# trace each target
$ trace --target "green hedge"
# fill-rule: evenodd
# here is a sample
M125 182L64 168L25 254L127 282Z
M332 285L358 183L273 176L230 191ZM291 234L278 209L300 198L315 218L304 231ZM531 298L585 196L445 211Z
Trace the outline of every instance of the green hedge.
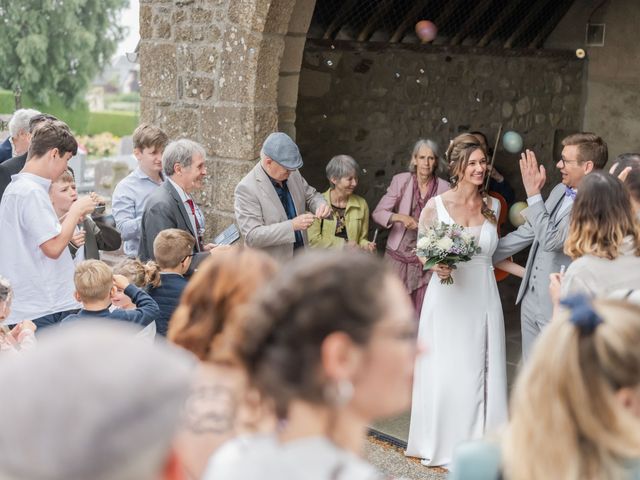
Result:
M111 111L104 111L100 112L89 112L89 122L87 126L87 134L91 135L99 133L108 132L120 137L132 134L138 124L138 118L135 112Z
M114 112L110 111L98 112L90 112L85 104L73 109L68 109L56 98L47 106L38 105L27 97L23 95L22 102L24 108L33 108L53 115L66 122L75 133L91 135L105 132L109 132L117 136L130 135L138 124L138 115L134 112ZM14 97L12 92L0 89L0 114L11 114L14 110Z

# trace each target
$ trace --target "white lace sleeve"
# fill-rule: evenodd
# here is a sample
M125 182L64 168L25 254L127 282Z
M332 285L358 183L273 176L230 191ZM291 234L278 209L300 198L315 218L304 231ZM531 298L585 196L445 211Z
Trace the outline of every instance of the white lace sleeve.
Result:
M493 197L489 197L491 200L492 204L490 207L493 211L496 219L500 218L501 207L501 203L498 199Z
M418 226L420 234L424 234L426 230L438 221L437 207L436 204L435 197L431 197L428 201L421 213Z

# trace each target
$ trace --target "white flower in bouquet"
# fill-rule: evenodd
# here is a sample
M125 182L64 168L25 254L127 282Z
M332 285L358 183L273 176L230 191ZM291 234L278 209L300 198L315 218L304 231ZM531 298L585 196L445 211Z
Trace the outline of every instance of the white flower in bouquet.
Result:
M416 245L417 249L424 250L431 248L432 244L432 238L429 236L423 236L418 240Z
M416 246L415 252L417 256L426 259L424 266L425 271L440 263L451 266L454 270L457 264L471 260L472 256L480 251L474 236L465 231L462 226L455 224L448 224L444 222L439 222L431 226L424 234L420 234ZM451 276L441 280L441 284L453 284L453 280Z
M448 252L451 247L452 247L454 243L452 239L449 237L441 237L437 242L437 247L444 252Z

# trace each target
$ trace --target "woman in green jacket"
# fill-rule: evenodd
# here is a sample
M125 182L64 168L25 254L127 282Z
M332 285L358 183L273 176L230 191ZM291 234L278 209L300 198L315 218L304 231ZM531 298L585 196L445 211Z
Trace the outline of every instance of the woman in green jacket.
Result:
M317 219L308 229L309 242L312 247L339 248L346 246L359 247L372 252L376 250L376 244L367 240L369 224L369 209L365 199L353 193L358 183L360 168L356 161L348 155L339 155L332 158L327 165L326 173L331 186L323 195L327 202L332 207L332 214L329 218Z

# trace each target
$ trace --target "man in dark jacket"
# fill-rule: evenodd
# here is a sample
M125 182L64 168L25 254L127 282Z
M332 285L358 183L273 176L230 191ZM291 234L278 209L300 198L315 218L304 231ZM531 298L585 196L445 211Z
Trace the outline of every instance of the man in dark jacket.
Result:
M1 200L5 190L11 181L11 176L17 174L24 168L26 161L28 151L27 147L27 151L10 159L0 163L0 200ZM30 118L29 125L29 133L33 131L34 127L44 121L58 121L57 117L47 114L38 114ZM30 141L30 135L29 137L29 143Z
M149 195L142 218L141 237L138 255L141 260L145 261L154 258L153 251L153 243L157 235L163 230L171 228L177 228L190 233L196 240L193 252L209 252L215 245L211 243L205 243L203 239L204 227L204 215L191 195L203 187L203 180L207 173L205 163L205 151L199 144L187 139L181 139L172 142L165 148L162 159L165 181L162 185Z
M31 138L30 121L34 116L41 115L39 111L31 109L18 109L13 114L8 124L9 136L0 145L0 163L4 162L9 159L15 156L19 156L27 152Z

